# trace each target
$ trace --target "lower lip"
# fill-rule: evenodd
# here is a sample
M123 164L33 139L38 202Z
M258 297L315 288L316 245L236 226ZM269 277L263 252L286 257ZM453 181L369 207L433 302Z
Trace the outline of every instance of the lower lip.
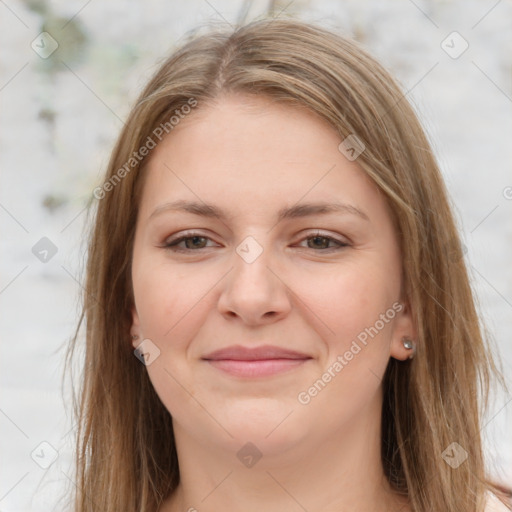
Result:
M234 376L245 377L259 377L280 374L299 367L305 363L308 359L279 359L257 360L233 360L228 359L224 360L208 360L209 363L216 368Z

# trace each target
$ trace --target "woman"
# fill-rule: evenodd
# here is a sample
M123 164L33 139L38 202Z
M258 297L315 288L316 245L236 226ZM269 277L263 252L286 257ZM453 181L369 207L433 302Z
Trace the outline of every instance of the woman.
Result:
M193 39L169 57L146 87L131 112L112 155L104 184L93 193L99 201L89 252L84 311L87 331L84 380L79 403L76 511L134 511L147 512L242 510L473 512L509 509L506 490L487 478L480 433L489 380L496 369L482 333L446 189L426 138L407 100L390 75L356 43L314 26L292 20L261 20L228 33L215 32Z

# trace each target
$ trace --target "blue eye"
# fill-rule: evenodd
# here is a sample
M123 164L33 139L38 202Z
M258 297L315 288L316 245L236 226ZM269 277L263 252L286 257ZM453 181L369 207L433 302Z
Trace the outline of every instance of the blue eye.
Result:
M211 239L196 232L190 232L175 239L171 239L164 244L164 248L168 249L174 252L196 252L202 249L213 247L206 245ZM304 238L300 241L311 241L318 246L313 248L309 243L307 248L315 250L315 252L329 252L336 251L348 246L349 244L330 236L329 236L316 232L315 234ZM337 245L333 247L328 246L333 243ZM180 247L180 243L185 245Z

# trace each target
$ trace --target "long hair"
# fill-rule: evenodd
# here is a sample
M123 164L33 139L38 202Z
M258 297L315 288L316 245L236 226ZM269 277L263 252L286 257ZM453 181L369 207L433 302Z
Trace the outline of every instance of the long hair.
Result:
M413 511L482 512L487 491L500 492L500 487L489 479L482 450L481 428L493 376L505 384L488 346L488 333L478 314L448 193L429 143L413 109L395 79L358 43L317 26L294 20L265 19L231 30L214 30L191 38L164 61L138 98L115 145L98 198L94 224L90 237L81 318L66 357L71 361L81 327L85 322L85 358L80 390L74 401L77 423L75 512L154 512L179 483L179 470L171 417L154 390L144 366L134 356L130 341L131 309L134 300L131 279L131 262L136 219L148 158L130 160L162 126L172 129L172 115L209 104L222 94L239 93L260 95L277 103L309 109L328 121L343 140L351 134L366 146L356 161L382 192L389 205L400 241L404 293L418 329L417 356L406 364L390 358L383 381L381 459L386 476L395 490L408 496ZM468 458L456 468L447 461L455 449Z

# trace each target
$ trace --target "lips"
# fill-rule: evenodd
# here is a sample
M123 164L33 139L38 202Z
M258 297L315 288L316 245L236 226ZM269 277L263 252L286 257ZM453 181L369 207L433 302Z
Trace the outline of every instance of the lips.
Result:
M299 367L312 358L306 354L291 350L269 345L252 348L243 347L238 345L229 347L211 352L202 358L214 367L233 376L242 377L257 377L268 376L286 372Z
M308 355L294 351L273 346L266 345L264 346L253 348L249 348L241 346L233 346L223 349L217 350L203 357L203 359L210 360L225 360L250 361L280 359L290 359L294 360L301 359L311 359Z

